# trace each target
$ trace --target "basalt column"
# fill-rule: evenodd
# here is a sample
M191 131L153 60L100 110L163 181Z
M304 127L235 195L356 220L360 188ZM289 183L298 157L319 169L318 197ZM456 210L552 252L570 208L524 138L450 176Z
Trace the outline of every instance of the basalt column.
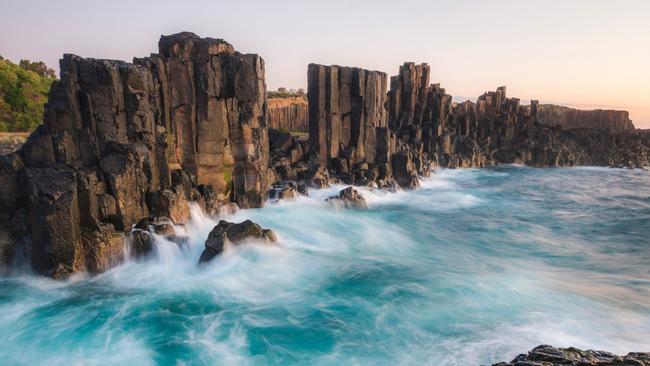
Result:
M375 163L377 154L385 152L387 146L379 146L377 136L380 129L386 129L387 125L386 97L387 77L385 73L347 67L310 64L308 68L309 142L312 154L318 154L318 161L321 166L347 171L356 163ZM387 131L379 132L381 138L386 135Z

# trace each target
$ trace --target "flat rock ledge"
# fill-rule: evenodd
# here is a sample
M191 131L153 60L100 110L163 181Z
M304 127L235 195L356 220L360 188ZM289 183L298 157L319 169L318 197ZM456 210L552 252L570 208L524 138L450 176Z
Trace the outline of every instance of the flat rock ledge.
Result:
M552 366L561 365L565 366L569 365L574 366L607 366L611 365L634 366L650 366L650 352L633 352L623 356L618 356L608 352L589 350L584 351L573 347L567 348L558 348L548 345L541 345L536 347L527 354L521 354L516 357L510 362L501 362L492 365L495 366Z
M210 233L205 243L205 248L199 260L199 264L207 262L211 260L218 255L222 253L226 245L238 245L248 241L254 241L259 243L270 244L276 242L277 238L274 232L269 229L264 229L259 225L250 220L246 220L240 223L234 223L222 220L213 229Z

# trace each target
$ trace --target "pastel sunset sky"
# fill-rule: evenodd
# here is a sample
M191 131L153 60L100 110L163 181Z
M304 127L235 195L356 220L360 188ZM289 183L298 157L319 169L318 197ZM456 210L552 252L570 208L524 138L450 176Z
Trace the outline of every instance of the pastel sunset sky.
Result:
M266 76L269 89L306 87L307 63L338 64L381 70L393 76L404 61L427 62L432 66L432 82L439 82L453 96L474 99L485 91L504 85L508 86L508 95L521 98L524 103L531 99L583 108L609 108L629 110L636 127L650 128L650 0L498 0L480 1L456 0L434 1L430 0L370 1L357 0L299 1L282 1L230 0L226 1L100 0L3 0L0 15L0 55L15 62L23 58L44 61L55 69L62 53L73 53L86 57L130 60L156 51L159 35L186 31L229 41L241 52L261 54L266 62Z

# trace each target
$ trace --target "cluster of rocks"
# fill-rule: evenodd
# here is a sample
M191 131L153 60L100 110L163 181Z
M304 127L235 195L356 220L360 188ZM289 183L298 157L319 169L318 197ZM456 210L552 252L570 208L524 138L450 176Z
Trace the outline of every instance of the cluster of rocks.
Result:
M276 98L268 98L268 127L279 130L305 133L308 132L308 107L307 100L303 97L298 97Z
M88 59L66 54L61 61L61 79L53 85L45 111L44 122L18 151L0 158L0 253L6 263L19 250L27 251L33 268L40 273L59 278L78 271L101 272L120 260L124 252L123 235L145 217L167 217L179 225L189 220L189 201L198 202L210 214L233 201L242 207L262 207L270 185L268 130L266 124L266 91L263 60L255 54L240 54L226 41L199 37L189 32L160 37L158 54L128 62Z
M552 126L561 126L564 130L573 129L597 129L607 131L613 134L622 134L634 132L635 128L633 122L630 120L628 111L594 109L596 110L580 110L568 107L548 104L541 104L538 109L538 119L540 123L546 124Z
M562 365L569 366L612 366L616 365L625 366L650 366L650 353L629 353L625 356L618 356L607 352L590 350L584 351L574 348L557 348L547 345L540 345L526 354L521 354L516 357L510 362L501 362L492 365L495 366L558 366Z

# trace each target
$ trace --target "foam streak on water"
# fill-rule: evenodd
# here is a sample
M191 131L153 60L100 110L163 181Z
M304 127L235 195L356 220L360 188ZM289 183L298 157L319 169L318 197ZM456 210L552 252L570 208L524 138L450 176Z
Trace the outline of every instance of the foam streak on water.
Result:
M476 365L507 359L540 343L602 349L620 353L650 349L650 172L592 168L544 169L505 167L491 170L444 170L425 180L418 191L391 193L363 189L370 210L336 210L322 200L344 186L309 193L295 202L279 202L258 210L243 210L227 219L235 222L248 218L278 233L278 247L248 245L230 249L202 269L196 266L204 241L216 221L193 208L192 222L185 229L192 241L184 250L160 237L154 254L145 261L131 261L95 278L82 276L62 283L26 274L0 280L0 355L3 364L143 364L216 364L231 365L300 364L333 365L346 364L391 365L395 364Z

